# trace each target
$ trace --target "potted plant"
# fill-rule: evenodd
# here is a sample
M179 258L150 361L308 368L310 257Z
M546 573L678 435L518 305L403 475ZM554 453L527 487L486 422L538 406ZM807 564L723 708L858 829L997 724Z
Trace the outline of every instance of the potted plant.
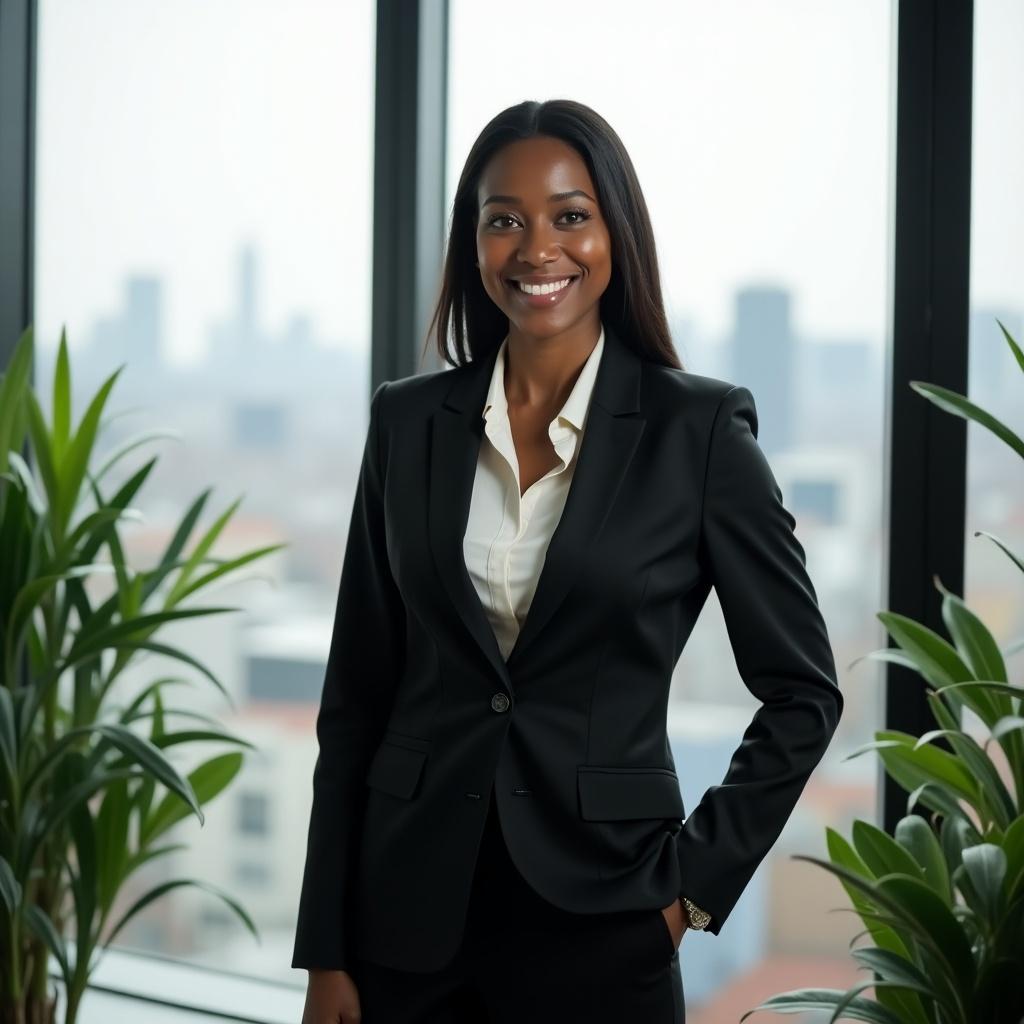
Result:
M877 615L899 647L871 652L867 657L902 664L923 679L938 728L919 736L883 729L848 758L876 749L886 772L908 791L907 812L891 835L866 821L854 821L851 842L827 828L828 860L799 855L838 877L872 941L850 953L873 977L845 990L806 988L777 994L745 1013L741 1020L763 1008L785 1013L831 1010L829 1021L845 1019L892 1024L1022 1024L1024 1011L1024 686L1009 679L1005 658L1023 645L1019 641L1003 650L981 620L936 578L942 596L942 615L950 640L910 618L886 611ZM910 387L945 411L983 425L1024 458L1024 441L994 416L961 395L936 385L913 381ZM960 724L963 711L973 711L988 733L982 744ZM990 538L1021 572L1024 560L996 536L976 530ZM1022 372L1024 353L1000 321L999 326ZM993 753L999 751L1011 784L1004 781ZM927 819L911 811L920 803L931 812ZM951 750L934 745L942 737ZM860 993L873 987L873 998Z
M198 537L196 527L210 493L207 489L189 506L161 557L151 568L134 568L127 563L119 534L120 523L138 515L131 506L158 459L146 460L116 489L105 483L109 471L156 434L127 442L96 469L92 465L102 414L120 369L108 376L77 424L72 425L70 360L63 330L52 382L52 419L47 423L32 385L33 332L26 329L0 382L0 946L0 1024L51 1024L58 1006L48 987L51 956L58 966L65 990L65 1024L73 1024L99 955L139 911L181 885L203 887L225 902L258 940L258 931L246 911L227 893L194 878L164 881L122 908L117 898L141 866L183 847L165 842L169 828L191 813L203 822L203 808L229 785L243 764L239 748L207 758L185 777L170 763L168 748L190 751L210 742L248 749L253 745L226 733L214 719L168 702L166 692L182 678L164 675L128 695L122 673L145 652L153 652L189 666L231 698L211 671L187 652L159 641L158 634L167 623L237 610L226 606L192 607L193 595L284 545L271 545L225 560L209 553L240 502L234 502ZM98 599L89 583L103 574L110 594ZM33 467L21 456L27 442Z

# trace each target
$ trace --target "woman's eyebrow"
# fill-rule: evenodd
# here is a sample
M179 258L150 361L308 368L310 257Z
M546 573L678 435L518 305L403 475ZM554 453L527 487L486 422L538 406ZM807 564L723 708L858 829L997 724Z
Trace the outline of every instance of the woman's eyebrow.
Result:
M592 201L596 201L591 196L584 191L579 189L569 191L556 193L548 197L548 202L560 202L576 196L582 196ZM494 203L522 203L522 198L506 195L491 195L481 205L481 207Z

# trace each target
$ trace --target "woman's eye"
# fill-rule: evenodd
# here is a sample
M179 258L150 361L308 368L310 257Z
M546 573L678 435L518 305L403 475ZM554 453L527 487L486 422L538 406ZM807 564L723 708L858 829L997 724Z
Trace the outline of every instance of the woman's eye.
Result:
M577 220L569 223L577 224L589 219L590 215L589 211L580 208L565 211L562 216L575 216L581 218Z

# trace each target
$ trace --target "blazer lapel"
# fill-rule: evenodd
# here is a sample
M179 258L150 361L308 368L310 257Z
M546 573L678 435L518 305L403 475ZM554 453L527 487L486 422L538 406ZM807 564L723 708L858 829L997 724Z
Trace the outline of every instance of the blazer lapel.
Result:
M457 611L479 647L511 692L510 667L522 658L566 596L587 553L607 518L646 424L638 414L642 360L605 323L605 345L596 376L588 416L563 513L551 538L533 599L516 642L506 664L465 564L463 545L480 446L484 437L482 410L498 350L453 372L453 383L432 419L430 455L428 513L430 540L437 571Z
M430 542L437 571L455 608L478 645L505 683L511 689L507 668L485 611L479 600L465 564L463 541L467 525L480 443L484 435L482 410L497 354L496 350L486 358L451 371L453 382L441 407L433 414L430 443L428 514Z

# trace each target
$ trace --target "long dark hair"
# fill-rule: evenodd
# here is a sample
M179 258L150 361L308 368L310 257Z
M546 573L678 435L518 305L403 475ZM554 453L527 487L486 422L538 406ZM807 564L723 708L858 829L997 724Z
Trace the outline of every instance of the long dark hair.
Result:
M476 263L476 226L479 179L492 156L512 141L541 136L559 138L580 153L594 182L597 199L610 234L612 249L612 271L609 285L600 300L600 316L637 354L650 361L680 369L684 368L673 344L664 309L654 235L648 211L633 164L619 136L597 112L582 103L565 99L526 101L502 110L485 126L470 150L454 197L442 283L424 347L428 347L433 330L440 359L454 367L488 355L501 343L508 330L508 319L485 292ZM448 345L449 333L453 336L454 356Z

